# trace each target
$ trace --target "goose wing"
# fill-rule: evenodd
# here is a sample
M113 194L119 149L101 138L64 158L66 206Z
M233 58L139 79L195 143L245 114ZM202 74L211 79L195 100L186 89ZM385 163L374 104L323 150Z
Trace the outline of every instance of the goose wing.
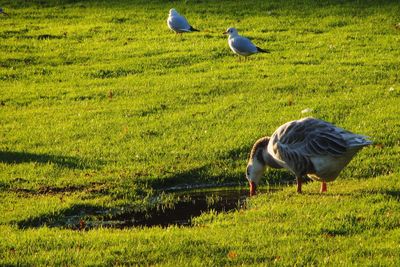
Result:
M325 155L329 155L333 157L341 157L347 150L347 143L341 134L348 132L329 123L324 121L312 118L305 118L305 119L289 122L279 127L272 136L271 141L268 147L268 152L278 161L297 175L302 175L313 171L314 167L311 162L311 157L316 157Z

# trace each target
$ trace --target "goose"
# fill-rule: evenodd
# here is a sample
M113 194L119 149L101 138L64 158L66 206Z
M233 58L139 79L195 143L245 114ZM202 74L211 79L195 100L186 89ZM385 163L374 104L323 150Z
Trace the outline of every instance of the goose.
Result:
M268 53L270 52L254 45L248 38L239 35L237 30L236 29L231 27L226 30L223 34L229 34L228 41L229 46L234 53L243 56L248 56L257 53Z
M170 29L176 33L181 33L199 31L191 26L188 22L186 18L178 13L173 7L169 12L169 16L167 20L167 24Z
M327 183L335 180L341 171L362 148L373 143L365 136L356 134L335 126L328 122L310 117L297 120L291 121L282 125L273 133L271 137L263 137L256 141L251 150L246 172L246 177L250 186L250 196L255 195L257 186L266 167L287 169L295 175L297 184L297 192L302 193L302 178L305 174L313 180L322 182L320 192L327 192Z

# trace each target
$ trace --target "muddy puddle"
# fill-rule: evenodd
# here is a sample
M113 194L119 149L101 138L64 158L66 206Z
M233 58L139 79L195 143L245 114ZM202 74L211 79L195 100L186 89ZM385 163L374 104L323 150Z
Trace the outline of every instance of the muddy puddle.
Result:
M128 212L113 216L110 220L90 221L82 221L73 228L82 230L100 227L119 228L144 227L152 227L156 226L167 227L172 225L183 226L191 226L193 218L199 216L203 213L212 211L217 213L233 211L245 208L249 192L247 188L237 189L239 188L229 189L225 188L222 189L202 191L174 193L174 197L178 200L174 204L167 206L154 208L145 212ZM261 193L269 191L275 191L278 189L265 189L258 191Z

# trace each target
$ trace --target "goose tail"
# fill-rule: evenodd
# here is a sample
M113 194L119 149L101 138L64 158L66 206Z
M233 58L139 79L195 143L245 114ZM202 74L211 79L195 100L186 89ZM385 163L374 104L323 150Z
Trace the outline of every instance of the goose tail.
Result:
M367 146L373 144L373 143L370 139L369 141L369 137L361 135L354 135L353 138L350 139L348 143L350 147L360 147Z

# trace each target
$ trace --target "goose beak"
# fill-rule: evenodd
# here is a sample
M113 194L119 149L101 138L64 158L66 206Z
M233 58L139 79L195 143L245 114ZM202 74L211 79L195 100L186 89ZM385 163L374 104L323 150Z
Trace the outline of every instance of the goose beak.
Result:
M250 196L252 196L256 195L256 184L252 181L249 182L250 188Z

